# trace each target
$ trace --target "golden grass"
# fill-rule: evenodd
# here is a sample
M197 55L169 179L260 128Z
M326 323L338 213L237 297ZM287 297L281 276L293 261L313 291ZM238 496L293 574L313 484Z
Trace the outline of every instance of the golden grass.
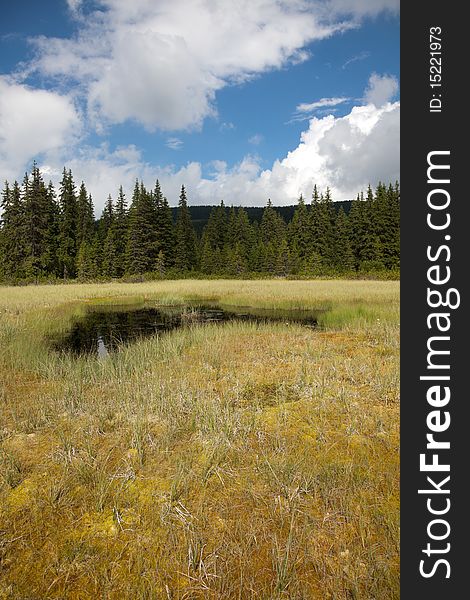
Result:
M387 599L398 598L399 490L398 417L398 282L342 281L169 281L140 284L71 285L0 289L1 395L0 520L0 598L135 599ZM71 318L90 302L114 302L121 301L169 304L199 299L225 304L286 308L328 308L318 332L295 326L235 323L189 327L161 337L142 340L102 360L55 355L49 351L43 337L67 328Z

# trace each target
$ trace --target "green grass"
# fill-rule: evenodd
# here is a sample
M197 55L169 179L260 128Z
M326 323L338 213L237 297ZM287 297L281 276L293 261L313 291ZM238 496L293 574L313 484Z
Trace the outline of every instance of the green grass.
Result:
M44 286L1 289L0 312L1 373L0 548L4 565L0 577L0 598L255 599L394 599L399 597L398 549L399 539L398 368L399 326L398 283L365 281L185 281L131 284ZM50 352L45 338L66 330L74 316L82 313L90 303L175 304L192 300L251 307L325 309L318 332L294 325L239 323L187 327L163 336L142 340L99 361L92 357L73 358Z

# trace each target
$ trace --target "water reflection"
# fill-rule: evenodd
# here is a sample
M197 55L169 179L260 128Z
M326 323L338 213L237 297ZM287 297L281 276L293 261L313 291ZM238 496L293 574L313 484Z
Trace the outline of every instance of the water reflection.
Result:
M103 359L123 344L128 344L137 339L169 331L181 327L207 323L221 323L232 321L271 322L297 323L310 327L316 327L318 311L238 308L240 307L187 306L130 308L129 306L108 306L88 310L84 316L74 322L70 330L64 337L53 344L56 350L71 352L76 355L85 354L94 354Z

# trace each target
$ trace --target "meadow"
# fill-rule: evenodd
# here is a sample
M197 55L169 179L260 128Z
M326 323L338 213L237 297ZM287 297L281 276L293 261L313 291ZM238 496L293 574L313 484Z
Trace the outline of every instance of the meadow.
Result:
M0 599L133 599L386 600L399 598L399 281L285 281L184 280L141 283L78 284L0 288ZM180 304L202 301L234 306L322 310L317 330L284 323L236 323L195 325L136 342L100 360L93 356L76 357L51 351L47 338L66 331L75 318L96 304Z

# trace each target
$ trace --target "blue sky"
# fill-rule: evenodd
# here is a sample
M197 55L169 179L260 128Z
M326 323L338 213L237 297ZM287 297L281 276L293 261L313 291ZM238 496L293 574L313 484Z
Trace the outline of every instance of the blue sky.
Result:
M77 180L84 179L93 194L98 211L108 193L114 194L120 183L129 191L135 178L140 176L150 186L158 176L172 205L176 203L179 186L187 185L191 203L212 204L224 199L228 204L263 205L270 196L276 204L292 204L301 192L309 197L313 183L332 187L336 200L353 196L366 184L399 177L399 17L397 0L270 1L136 0L131 3L120 0L46 0L9 3L3 7L0 33L0 176L10 180L19 177L35 158L47 177L56 182L64 164L71 167Z

